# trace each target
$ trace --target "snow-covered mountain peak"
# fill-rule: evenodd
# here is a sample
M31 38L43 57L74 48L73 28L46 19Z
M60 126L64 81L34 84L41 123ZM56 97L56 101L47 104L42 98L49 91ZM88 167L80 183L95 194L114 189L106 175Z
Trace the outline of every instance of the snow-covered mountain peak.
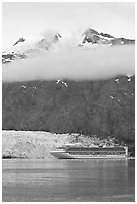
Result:
M42 48L48 50L52 47L54 43L57 43L62 36L58 33L56 32L48 32L43 34L43 38L38 42L35 44L40 48Z
M100 34L95 30L90 28L89 28L87 29L86 29L84 33L81 35L83 35L90 36L88 37L95 35L93 34L98 35Z
M57 51L61 49L73 49L73 48L86 50L87 49L100 49L104 47L105 46L109 46L131 44L135 44L135 40L133 40L122 38L116 38L113 36L109 34L101 32L101 33L93 29L89 28L82 33L72 33L72 35L68 37L63 36L65 35L61 35L57 32L51 31L44 32L39 38L35 39L28 38L24 37L19 38L9 49L5 50L6 51L2 53L2 60L3 64L5 64L13 61L17 59L23 59L34 56L38 56L41 52L46 51Z
M82 44L85 44L87 42L93 44L98 44L105 45L103 44L110 45L119 45L130 44L134 44L135 42L135 40L127 39L119 37L121 38L117 38L111 35L106 33L102 33L102 32L100 33L93 29L89 28L81 35L85 37L84 38L82 42Z

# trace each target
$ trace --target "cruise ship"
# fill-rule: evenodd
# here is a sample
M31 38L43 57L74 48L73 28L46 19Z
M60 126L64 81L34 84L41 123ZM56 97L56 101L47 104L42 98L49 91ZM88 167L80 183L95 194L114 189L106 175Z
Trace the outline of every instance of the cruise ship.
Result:
M128 147L120 146L102 146L104 147L96 146L90 146L74 145L70 144L68 145L64 145L57 148L56 149L55 151L51 151L50 154L55 157L59 159L124 159L128 157Z

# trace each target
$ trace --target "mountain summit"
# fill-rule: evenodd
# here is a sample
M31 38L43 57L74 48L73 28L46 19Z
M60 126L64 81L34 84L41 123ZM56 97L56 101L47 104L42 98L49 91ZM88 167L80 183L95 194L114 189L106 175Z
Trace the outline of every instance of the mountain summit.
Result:
M53 49L56 49L56 43L57 45L59 41L63 43L64 36L62 36L57 32L46 32L45 34L44 32L42 39L38 40L34 42L30 42L29 40L25 39L22 37L17 40L11 48L6 51L5 50L2 54L2 63L5 64L12 62L15 60L20 59L24 59L29 57L38 55L38 54L44 50L49 51ZM109 46L120 45L118 46L129 44L133 45L134 43L135 45L135 40L127 39L121 37L117 38L107 33L103 33L103 32L100 33L94 29L88 28L81 34L80 35L80 39L78 35L77 37L77 41L75 37L72 43L72 38L70 41L70 47L74 48L75 47L87 47L90 49L94 48L94 45L105 46L103 45Z
M13 46L17 45L19 42L24 42L26 40L23 38L18 38L20 39L16 42L15 43Z
M82 42L83 45L86 42L94 44L94 43L98 44L102 44L117 45L130 44L134 44L135 42L135 40L133 40L122 38L116 38L113 36L109 34L105 33L100 33L93 29L89 28L81 35L85 37L84 38Z

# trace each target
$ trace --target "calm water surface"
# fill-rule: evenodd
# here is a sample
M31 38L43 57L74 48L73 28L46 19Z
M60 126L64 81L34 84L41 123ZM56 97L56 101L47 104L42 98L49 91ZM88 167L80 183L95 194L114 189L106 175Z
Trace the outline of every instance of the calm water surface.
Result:
M37 159L33 160L14 160L3 160L3 167L2 184L3 182L2 191L3 202L9 201L20 202L30 202L32 201L37 202L41 201L46 202L52 201L53 202L72 202L83 202L96 201L101 202L110 201L127 202L134 201L135 179L135 160L87 160L89 161L81 160L60 160L52 158L54 159L42 160Z

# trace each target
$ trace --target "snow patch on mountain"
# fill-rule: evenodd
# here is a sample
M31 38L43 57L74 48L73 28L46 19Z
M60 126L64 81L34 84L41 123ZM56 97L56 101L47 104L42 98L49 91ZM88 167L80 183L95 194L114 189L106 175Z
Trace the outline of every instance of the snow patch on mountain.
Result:
M120 80L119 79L115 79L115 80L118 84Z
M56 82L56 84L59 84L60 83L66 86L67 87L68 87L67 83L66 83L60 79L59 78Z
M26 86L24 85L19 86L22 87L26 89Z

